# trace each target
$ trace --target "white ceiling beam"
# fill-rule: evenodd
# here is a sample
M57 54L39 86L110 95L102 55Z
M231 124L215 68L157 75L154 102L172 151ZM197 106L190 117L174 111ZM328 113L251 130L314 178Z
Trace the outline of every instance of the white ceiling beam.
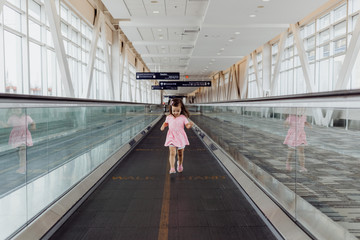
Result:
M193 45L196 43L193 41L133 41L132 44L134 46L170 46L182 46L189 45Z
M141 57L144 58L159 57L190 57L190 55L188 54L142 54Z
M236 59L239 60L245 57L243 56L191 56L192 59L230 59L228 58L232 59Z
M49 1L44 1L46 14L47 14L51 33L54 45L55 51L59 66L61 75L61 81L64 86L66 96L71 97L75 97L75 95L70 73L69 67L63 41L63 37L61 32L60 21L60 17L58 16L54 0L47 0Z
M192 56L188 54L142 54L141 57L144 58L161 57L181 57L179 58L185 57L193 59L234 59L238 60L244 58L244 56Z
M179 17L173 16L170 18L166 16L162 17L163 16L155 17L147 16L149 17L133 17L129 19L119 20L119 26L122 27L153 27L157 28L168 27L187 27L196 28L200 26L201 26L202 21L202 17L189 16Z
M232 25L228 24L224 25L218 24L202 24L202 28L272 28L287 29L289 26L289 24L234 24Z

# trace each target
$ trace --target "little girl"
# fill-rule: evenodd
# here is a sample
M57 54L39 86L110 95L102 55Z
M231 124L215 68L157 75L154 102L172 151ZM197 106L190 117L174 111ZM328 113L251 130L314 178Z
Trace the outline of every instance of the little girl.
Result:
M291 171L292 169L290 163L294 153L295 148L299 154L300 172L307 172L307 169L305 167L305 156L304 149L307 144L306 135L304 128L306 126L311 128L311 124L306 121L306 115L289 115L285 121L285 126L290 126L286 136L283 144L288 145L288 151L286 163L286 170Z
M165 146L169 146L169 151L170 173L176 173L175 168L175 163L176 149L178 156L177 169L178 173L183 171L183 156L185 145L190 145L186 134L184 130L184 124L189 130L193 126L194 122L188 121L189 113L185 107L181 99L174 99L170 101L169 110L170 114L166 118L165 122L162 125L160 129L162 132L168 125L169 129L166 137Z
M14 108L10 110L12 114L8 119L7 123L0 121L0 125L4 127L13 127L10 134L8 144L13 148L18 148L19 160L19 169L16 170L16 172L21 174L25 174L26 168L26 146L33 146L32 136L28 128L28 126L30 123L32 131L36 129L36 124L30 116L25 114L25 111L21 108Z

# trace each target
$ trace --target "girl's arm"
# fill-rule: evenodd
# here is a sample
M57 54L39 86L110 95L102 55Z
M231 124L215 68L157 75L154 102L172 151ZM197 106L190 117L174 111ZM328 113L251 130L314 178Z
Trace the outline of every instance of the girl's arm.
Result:
M195 124L191 121L190 121L186 124L185 125L187 129L189 129Z
M305 122L305 125L309 127L310 128L312 128L311 124L307 122Z
M166 127L168 126L168 123L164 122L161 127L160 129L162 132L165 128Z
M31 125L31 130L36 130L36 126L35 122L32 122Z

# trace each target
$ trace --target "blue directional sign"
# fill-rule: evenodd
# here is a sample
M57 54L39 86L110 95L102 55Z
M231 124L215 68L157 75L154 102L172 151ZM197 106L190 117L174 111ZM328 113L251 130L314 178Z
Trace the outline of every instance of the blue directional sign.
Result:
M211 87L211 81L160 81L159 84L161 86L169 86L186 87Z
M180 73L178 72L136 72L136 79L139 80L153 80L157 79L164 80L179 80L180 78Z
M151 86L152 90L176 90L178 89L177 86L165 86L153 85Z

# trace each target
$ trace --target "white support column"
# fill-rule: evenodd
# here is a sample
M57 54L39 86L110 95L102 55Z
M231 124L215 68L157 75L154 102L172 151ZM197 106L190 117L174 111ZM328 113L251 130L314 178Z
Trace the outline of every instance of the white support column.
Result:
M86 69L87 75L85 82L84 91L82 95L82 98L89 98L90 96L91 87L93 76L93 72L96 54L97 48L97 43L101 24L101 20L102 14L98 14L98 15L95 20L95 23L92 36L91 46L89 56L89 61L87 67L87 71Z
M129 63L128 59L127 58L126 62L125 69L126 67L125 71L127 71L128 83L128 89L129 101L132 102L133 100L131 88L132 88L131 84L130 71L129 67L130 63ZM128 58L128 48L127 46L125 50L126 52L126 59L127 57Z
M277 85L278 80L280 71L282 57L284 52L285 41L286 39L287 33L286 31L281 34L279 43L278 48L278 52L276 58L276 63L275 65L273 77L271 81L270 91L270 95L274 95L274 91Z
M6 0L0 0L0 14L1 14L3 10L3 6L4 6Z
M66 54L63 41L63 37L61 33L60 20L59 16L58 16L54 0L49 0L45 1L44 0L45 8L48 18L50 27L50 31L52 35L55 51L59 66L61 75L61 79L63 86L64 84L65 95L69 97L75 97L74 93L74 89L72 84L70 72Z
M232 85L233 81L232 69L232 65L230 68L230 70L228 74L228 83L227 94L226 99L229 100L230 100L231 96Z
M235 64L234 66L233 64L233 76L235 81L236 93L235 99L239 99L241 98L240 95L240 85L239 72L239 68L240 66Z
M262 85L259 80L258 73L258 65L256 56L257 54L256 52L252 52L252 61L253 63L255 76L258 90L259 97L263 97L263 89Z
M111 66L112 72L112 76L114 92L114 100L120 100L120 90L119 92L120 86L120 45L119 32L117 31L115 31L113 35L113 37L112 42L113 42L111 50L112 52L111 56L112 58L112 62L111 60L112 68Z
M360 39L359 41L360 33L360 17L358 17L355 26L351 39L350 43L347 49L345 57L341 68L339 74L334 90L336 90L345 89L349 82L352 71L358 55L360 48Z
M107 38L106 33L106 28L107 30L106 24L105 17L102 12L100 12L101 18L101 36L103 45L103 49L104 53L106 70L107 70L106 75L108 79L110 89L108 89L110 93L111 100L115 100L113 79L112 78L112 69L110 65L111 64L110 59L108 48Z
M311 71L310 68L307 55L304 46L304 44L300 36L300 33L299 28L297 24L290 24L291 31L292 31L294 36L295 42L300 60L304 76L304 77L308 92L310 93L314 92L315 88L314 83L313 74L310 74Z
M6 77L5 72L5 58L4 39L4 28L3 24L1 24L0 29L0 92L5 92L5 79ZM0 15L3 8L3 6L5 2L5 0L0 0ZM25 58L23 55L23 59ZM20 89L19 87L18 92ZM24 91L24 89L21 90ZM20 92L23 93L25 92ZM23 41L22 39L21 41ZM22 63L21 65L23 65ZM24 75L26 75L25 73Z
M119 82L120 90L119 88L120 94L120 101L124 100L123 99L122 93L123 85L124 73L126 57L126 44L124 44L124 45L121 49L121 64L120 69L121 67L120 72L120 84Z
M268 43L266 43L263 48L262 55L263 55L262 68L263 76L262 81L263 85L264 95L267 96L270 94L271 76L271 66L272 68L271 61L271 45Z
M245 70L243 74L244 80L243 85L241 89L241 93L240 95L241 99L245 99L246 98L246 94L248 86L248 74L249 62L250 56L249 54L246 58L246 65Z

